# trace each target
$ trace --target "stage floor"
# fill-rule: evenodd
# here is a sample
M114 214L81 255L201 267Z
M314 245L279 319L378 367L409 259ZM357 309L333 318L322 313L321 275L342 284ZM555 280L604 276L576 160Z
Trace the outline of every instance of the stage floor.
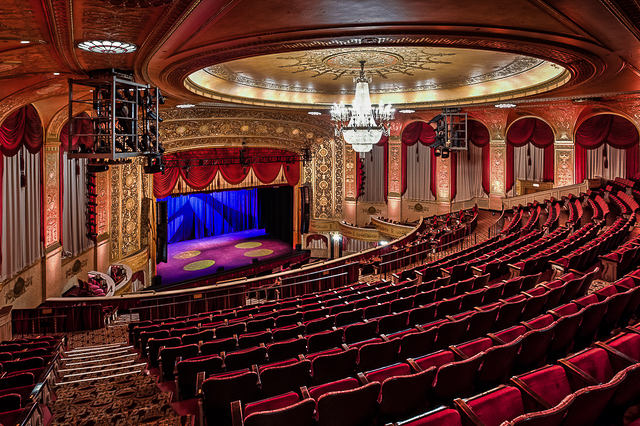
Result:
M219 267L223 266L225 272L238 268L246 267L252 264L252 259L257 259L261 262L267 260L275 259L293 252L292 248L289 244L270 237L263 229L238 232L225 235L175 243L168 245L167 263L157 264L157 274L162 276L162 285L173 284L202 277L216 273Z

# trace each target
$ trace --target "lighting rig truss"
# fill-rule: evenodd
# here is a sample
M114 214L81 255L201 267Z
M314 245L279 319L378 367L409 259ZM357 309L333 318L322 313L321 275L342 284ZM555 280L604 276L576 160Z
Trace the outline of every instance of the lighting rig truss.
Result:
M187 168L201 166L214 166L238 164L247 167L252 164L267 163L286 163L291 164L301 162L305 164L313 159L310 149L304 149L301 154L291 155L278 155L256 156L246 155L244 150L241 150L238 156L199 156L195 155L192 157L164 157L162 165L164 170L166 168Z
M442 112L428 122L435 123L436 127L435 131L436 135L436 141L428 147L435 149L435 156L449 157L450 150L468 150L467 137L467 113L460 113L460 108L445 108Z
M158 105L165 103L159 89L133 82L132 76L116 70L98 71L90 79L69 80L69 138L80 138L91 142L80 143L79 148L69 153L69 158L88 158L91 165L101 165L118 164L129 161L131 157L146 156L149 163L157 162L164 150L160 142L158 132L159 124ZM73 117L73 110L86 110L87 105L91 106L88 112L91 126L87 129L86 117ZM92 93L91 98L86 97L87 87Z

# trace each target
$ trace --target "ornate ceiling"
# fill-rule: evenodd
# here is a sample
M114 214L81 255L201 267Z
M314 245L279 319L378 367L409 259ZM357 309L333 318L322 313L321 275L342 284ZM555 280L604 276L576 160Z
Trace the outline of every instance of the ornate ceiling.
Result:
M365 61L365 70L371 79L370 88L373 103L390 103L416 107L442 104L449 105L461 102L472 103L519 97L546 91L560 86L570 80L570 73L560 66L534 57L482 50L420 47L362 47L329 49L266 55L231 61L207 67L190 75L185 82L186 87L195 93L215 99L251 103L262 102L266 105L314 108L331 105L335 102L351 103L354 93L353 78L359 74L360 61Z
M131 72L138 81L160 87L169 98L166 109L184 102L204 104L210 101L270 107L309 109L348 99L353 88L352 75L359 60L366 59L375 99L421 108L492 102L505 99L550 100L602 96L614 97L640 91L640 30L635 18L640 11L636 3L619 0L482 0L460 0L443 4L418 0L362 0L347 3L337 0L34 0L3 0L0 14L0 121L19 106L33 102L46 123L67 105L67 78L83 78L94 69L115 68ZM118 40L135 44L139 50L130 54L106 55L78 50L77 43L94 39Z

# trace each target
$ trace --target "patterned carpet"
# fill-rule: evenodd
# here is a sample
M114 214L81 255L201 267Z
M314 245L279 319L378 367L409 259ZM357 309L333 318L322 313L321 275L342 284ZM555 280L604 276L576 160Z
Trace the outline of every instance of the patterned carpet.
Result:
M68 348L60 366L62 378L54 390L56 398L47 405L52 414L51 426L110 426L133 425L184 426L184 422L170 405L172 397L171 393L161 392L156 385L156 378L147 375L142 371L142 367L136 367L137 355L127 347L126 318L121 317L119 322L102 329L86 332L74 333L68 337ZM86 354L80 357L80 351L84 350Z

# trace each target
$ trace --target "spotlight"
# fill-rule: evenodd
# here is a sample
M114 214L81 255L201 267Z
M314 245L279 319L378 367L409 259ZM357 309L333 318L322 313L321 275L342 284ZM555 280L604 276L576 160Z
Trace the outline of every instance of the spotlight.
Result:
M443 159L448 158L449 158L450 150L447 148L443 148L442 151L441 155Z
M435 157L440 157L440 156L442 152L442 148L438 147L439 148L434 148L434 153Z
M92 173L97 173L101 172L108 171L109 166L105 164L90 164L88 165L87 166L87 172Z

